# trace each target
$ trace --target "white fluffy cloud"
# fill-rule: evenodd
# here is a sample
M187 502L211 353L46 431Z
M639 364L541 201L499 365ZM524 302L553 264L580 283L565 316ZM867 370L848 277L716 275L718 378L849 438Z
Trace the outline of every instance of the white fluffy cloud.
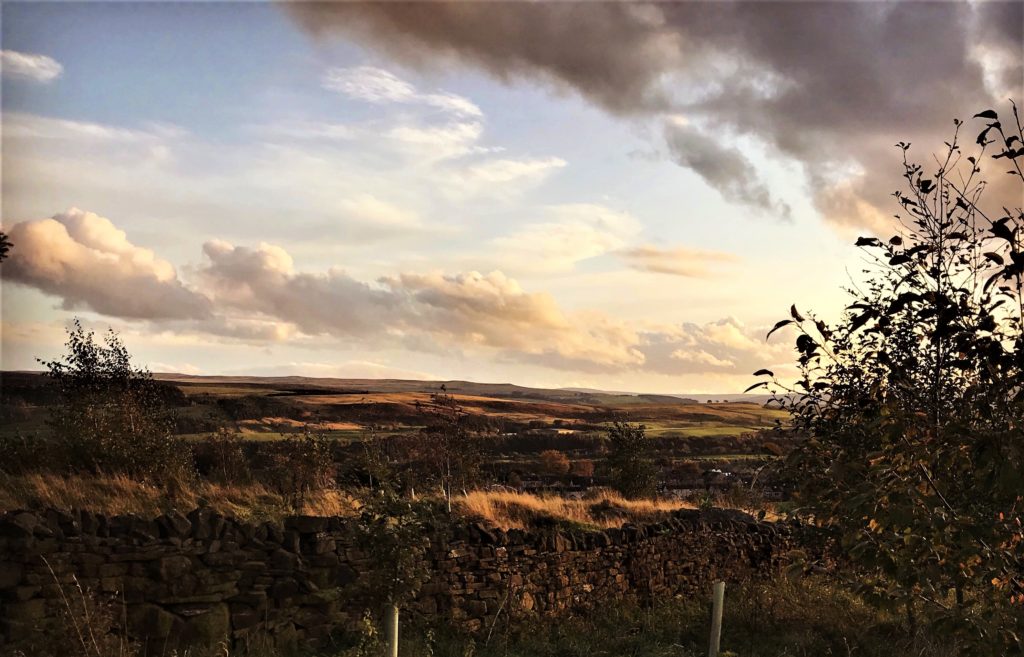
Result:
M107 219L90 212L74 208L50 218L23 222L14 225L8 233L14 246L4 267L4 278L59 296L65 309L87 309L113 316L137 319L168 319L203 318L210 314L211 308L207 298L187 288L178 277L174 267L149 249L135 245Z
M59 77L63 71L63 67L57 60L45 55L24 53L12 50L0 50L0 71L4 76L19 77L43 83L50 82Z
M402 272L366 283L338 268L305 272L282 247L264 243L251 247L214 240L203 245L204 263L195 270L191 286L182 281L171 264L133 242L107 219L74 208L53 218L18 223L9 230L15 246L3 266L5 278L61 298L66 309L86 309L125 320L147 320L152 331L183 335L205 335L252 344L344 345L369 349L400 348L427 352L454 353L584 372L648 372L666 374L710 373L743 374L772 362L783 352L762 343L763 329L750 329L732 318L699 326L643 327L594 312L568 312L548 293L529 291L501 271L482 273ZM574 230L629 234L635 229L633 218L594 206L559 206L553 213L562 217L570 239ZM616 248L617 240L580 240L585 249L579 255ZM529 230L519 238L529 240Z
M550 294L525 292L515 280L496 270L486 275L472 272L451 276L440 274L405 274L383 281L397 294L405 296L410 300L410 326L422 326L456 344L480 345L500 349L511 359L546 362L587 370L612 370L643 365L643 355L635 348L637 334L625 325L587 316L571 316L564 312Z

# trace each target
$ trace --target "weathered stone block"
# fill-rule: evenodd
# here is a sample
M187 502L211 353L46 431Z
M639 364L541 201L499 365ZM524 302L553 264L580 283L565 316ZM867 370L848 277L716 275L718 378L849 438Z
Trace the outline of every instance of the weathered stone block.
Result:
M46 602L43 598L24 601L7 603L3 605L3 614L5 618L17 621L33 621L43 619L46 615Z
M180 632L183 625L181 619L159 606L147 603L128 606L127 612L128 628L132 636L144 640L169 637L175 631Z
M197 648L197 652L215 649L219 643L228 639L231 630L229 610L227 604L214 604L204 608L195 607L186 620L182 632L182 637L187 645ZM201 609L200 613L194 612Z
M19 584L22 580L24 569L21 564L6 560L0 562L0 589L9 589Z

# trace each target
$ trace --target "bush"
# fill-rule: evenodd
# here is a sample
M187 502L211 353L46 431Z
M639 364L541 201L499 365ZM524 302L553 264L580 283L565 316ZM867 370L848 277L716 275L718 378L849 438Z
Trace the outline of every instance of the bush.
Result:
M988 123L977 138L976 154L963 158L955 136L931 173L908 159L909 144L903 144L905 190L896 193L902 230L885 241L869 236L856 240L871 260L866 283L850 291L852 303L841 321L833 326L794 308L772 331L788 326L795 328L801 378L791 387L775 382L776 404L791 410L793 427L808 437L791 455L792 480L798 483L799 513L833 531L855 570L850 578L860 592L882 607L922 616L947 638L963 642L965 653L990 654L1024 651L1024 536L1021 493L1024 468L1024 321L1024 209L980 208L985 182L978 178L987 147L996 144L995 158L1005 160L1015 187L1024 181L1018 158L1024 157L1021 128L1016 105L1005 129L992 109L976 115Z
M574 476L586 478L593 478L595 471L595 466L594 461L587 459L573 461L571 471Z
M166 482L192 476L192 458L189 446L174 436L174 423L167 401L171 397L146 369L132 366L130 354L115 332L109 331L100 345L93 333L85 331L77 318L68 332L67 353L58 361L42 362L59 388L61 401L52 411L51 424L57 445L65 452L62 466L69 468L127 475L145 480Z
M570 462L568 458L563 452L556 450L544 450L539 456L542 468L544 472L552 476L561 477L568 473L570 469Z
M325 435L306 427L302 433L290 435L273 446L271 453L271 469L274 481L281 493L289 499L293 508L297 510L303 508L307 494L329 487L334 483L335 467L331 442Z
M194 450L197 468L202 475L211 480L222 484L247 483L252 482L252 473L244 446L245 444L241 434L222 427L211 434Z

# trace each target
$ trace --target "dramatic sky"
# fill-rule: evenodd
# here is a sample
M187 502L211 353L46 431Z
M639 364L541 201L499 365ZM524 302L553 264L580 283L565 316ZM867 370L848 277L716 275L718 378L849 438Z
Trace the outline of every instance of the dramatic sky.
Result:
M765 331L794 303L832 318L844 305L840 289L862 265L852 241L858 234L888 234L900 171L894 142L911 141L922 160L951 136L952 119L1022 98L1022 3L905 2L443 4L7 3L2 4L2 225L15 245L2 271L2 368L22 369L60 353L64 327L75 315L95 329L115 328L141 362L158 372L462 379L644 391L725 393L743 390L758 367L782 368L794 358L787 339L765 343Z

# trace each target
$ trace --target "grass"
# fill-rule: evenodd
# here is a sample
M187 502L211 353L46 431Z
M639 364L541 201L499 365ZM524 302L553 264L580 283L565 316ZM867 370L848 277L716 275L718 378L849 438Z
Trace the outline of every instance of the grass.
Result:
M173 509L186 512L203 504L219 513L245 521L278 520L289 515L352 516L361 505L357 499L339 490L327 489L308 493L297 508L293 508L287 497L262 484L240 484L226 485L205 481L171 487L171 491L122 476L63 475L37 473L22 475L0 475L0 511L23 509L40 511L50 508L67 511L82 508L105 515L134 514L153 518ZM580 500L502 491L471 491L456 499L456 510L460 515L506 529L556 524L594 529L617 527L629 522L638 523L658 522L673 511L691 505L667 500L628 500L611 491L596 489Z
M772 580L727 587L720 654L741 657L890 657L897 654L918 657L951 657L960 654L955 644L931 637L926 626L913 636L897 618L877 612L855 596L818 576L791 581L781 577ZM511 623L504 616L474 638L455 634L421 620L410 624L402 633L401 654L405 657L633 657L702 657L706 655L709 627L709 602L703 595L666 598L646 607L628 600L597 604L593 610L555 619L534 619ZM330 657L380 653L324 652L319 657Z
M450 630L443 620L425 618L408 611L402 613L401 654L407 657L704 657L709 631L709 602L703 594L662 599L645 606L633 600L605 601L579 613L552 618L529 617L513 621L501 614L478 634L471 636ZM791 579L780 577L727 586L721 638L722 657L890 657L897 654L918 657L954 657L963 653L954 640L940 640L926 625L911 633L901 618L869 607L864 601L820 575ZM117 602L97 597L72 583L67 587L55 579L66 608L60 623L38 636L37 649L26 653L34 657L57 654L87 657L138 657L143 653L125 637ZM303 657L368 657L385 654L380 622L369 621L357 632L335 637L341 645L311 653L302 652ZM248 657L295 657L295 653L256 648ZM233 654L224 647L206 655L224 657ZM187 652L180 656L204 657L199 653ZM172 651L162 657L180 657Z
M123 476L60 475L40 473L14 476L0 475L0 511L19 509L40 510L51 508L67 511L78 508L86 508L95 513L114 515L131 513L147 517L155 517L173 509L185 512L204 504L219 513L245 521L275 520L290 515L343 516L352 515L358 507L357 502L341 491L329 489L308 493L298 507L294 508L285 496L261 484L225 485L204 481L185 486L175 486L172 491L136 481Z
M628 500L614 492L602 489L589 491L585 499L576 500L555 496L539 496L530 494L504 491L471 491L455 500L459 510L466 516L483 520L490 524L504 529L517 528L526 528L552 522L573 526L604 529L621 526L627 522L640 523L652 523L663 519L673 511L691 506L680 502L657 500Z

